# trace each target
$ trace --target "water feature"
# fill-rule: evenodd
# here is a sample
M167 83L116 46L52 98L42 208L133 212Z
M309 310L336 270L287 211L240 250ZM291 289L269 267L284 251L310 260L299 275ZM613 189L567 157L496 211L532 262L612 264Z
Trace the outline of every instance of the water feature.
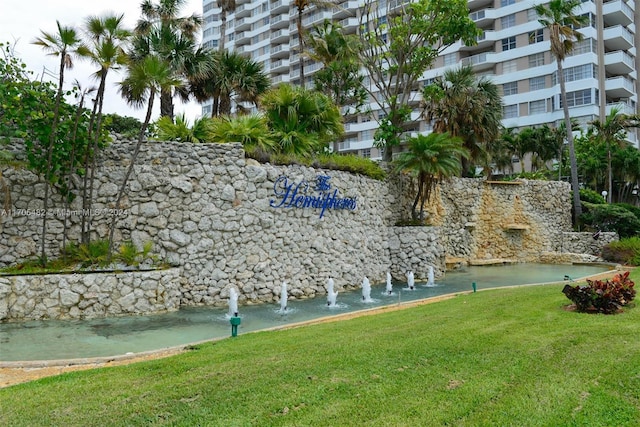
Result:
M368 278L366 276L363 278L362 287L362 298L363 302L368 303L373 302L373 301L371 297L371 286Z
M412 290L416 289L415 288L415 282L414 275L413 271L409 271L407 274L407 289Z
M393 292L392 277L390 272L387 272L386 275L386 284L385 293L388 295L392 295Z
M190 307L174 312L148 316L124 317L78 321L35 321L0 323L0 361L43 360L112 356L131 352L135 353L181 345L230 336L231 330L228 311L225 307ZM327 288L332 290L333 307L321 295L312 300L288 300L286 314L280 313L281 306L274 304L242 306L242 323L239 327L239 334L356 311L465 291L471 291L471 283L476 282L479 290L490 288L531 283L558 282L559 301L567 299L561 293L565 275L575 280L608 270L604 265L561 265L515 264L511 265L484 267L470 267L459 271L449 272L433 287L417 286L414 291L408 291L404 282L395 282L396 289L391 296L384 283L371 285L372 292L380 296L365 304L359 291L341 292L340 304L336 302L337 293L333 288L333 279L327 282Z
M283 282L281 286L280 308L280 313L282 314L286 313L288 308L287 306L288 300L287 283Z
M429 266L428 269L428 276L427 274L428 279L426 285L427 287L431 287L435 286L434 271L434 270L433 266Z
M238 293L236 289L232 287L229 291L229 300L228 305L229 309L228 312L228 316L229 318L234 317L238 317L239 313L238 308Z
M338 292L334 290L334 280L330 277L327 282L327 305L330 307L337 307L337 302L336 304Z

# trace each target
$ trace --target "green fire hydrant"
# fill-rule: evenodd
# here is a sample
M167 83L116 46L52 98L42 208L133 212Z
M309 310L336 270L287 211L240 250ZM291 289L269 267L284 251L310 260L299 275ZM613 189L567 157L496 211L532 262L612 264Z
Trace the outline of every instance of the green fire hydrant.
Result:
M237 336L238 327L241 323L241 318L236 316L230 318L231 330L231 334L232 338Z

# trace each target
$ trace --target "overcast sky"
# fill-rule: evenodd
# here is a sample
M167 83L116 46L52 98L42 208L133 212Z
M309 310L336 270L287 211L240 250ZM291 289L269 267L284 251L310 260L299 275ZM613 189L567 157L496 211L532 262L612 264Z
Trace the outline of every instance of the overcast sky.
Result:
M140 0L109 0L105 1L83 0L0 0L0 42L16 43L15 54L33 71L40 76L45 68L50 72L57 73L59 58L45 54L40 47L30 43L40 35L42 31L53 33L57 31L56 20L60 21L61 25L80 28L87 16L100 16L110 12L123 14L127 27L132 28L140 15ZM146 109L134 109L128 106L118 93L116 84L123 79L123 75L111 71L105 98L104 112L136 117L142 120ZM65 71L65 81L68 88L76 78L85 87L96 86L97 82L89 77L95 70L95 66L84 60L76 59L74 69ZM176 98L175 114L185 112L191 123L200 114L200 106L193 102L183 106ZM202 15L202 0L187 0L180 16L190 15L194 13ZM155 101L156 110L152 120L159 116L159 99ZM57 77L46 76L49 80L57 81Z

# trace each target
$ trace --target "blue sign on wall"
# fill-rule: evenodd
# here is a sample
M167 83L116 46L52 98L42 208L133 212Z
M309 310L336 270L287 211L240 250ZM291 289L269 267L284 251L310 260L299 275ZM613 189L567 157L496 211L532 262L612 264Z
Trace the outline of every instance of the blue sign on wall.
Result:
M291 181L285 176L281 176L274 182L274 193L275 199L270 199L270 206L276 208L309 208L320 209L320 217L321 219L327 209L340 209L355 210L357 206L356 197L348 197L342 198L338 196L338 189L331 189L330 176L326 175L317 175L315 186L305 180L296 183Z

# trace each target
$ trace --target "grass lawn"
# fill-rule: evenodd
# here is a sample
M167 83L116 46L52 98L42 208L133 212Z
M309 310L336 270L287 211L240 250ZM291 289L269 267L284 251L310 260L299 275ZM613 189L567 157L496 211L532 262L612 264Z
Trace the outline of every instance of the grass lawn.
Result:
M0 390L0 425L9 426L339 426L640 426L640 308L632 307L618 315L579 314L562 309L571 302L561 292L563 284L484 291L414 308L288 330L241 334L237 337L197 346L190 352L173 357L124 366L69 373ZM637 282L640 276L636 271L631 276Z

